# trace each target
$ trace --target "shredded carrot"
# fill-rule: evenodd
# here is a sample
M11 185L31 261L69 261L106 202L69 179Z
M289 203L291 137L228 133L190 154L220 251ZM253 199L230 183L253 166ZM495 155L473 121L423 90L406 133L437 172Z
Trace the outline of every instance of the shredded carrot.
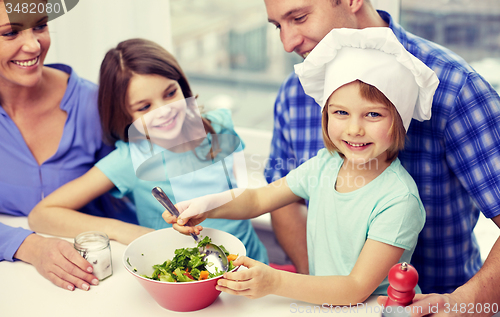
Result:
M228 261L232 261L236 260L238 256L234 254L229 254L227 257Z
M199 280L204 280L208 278L209 274L209 272L207 271L201 271L199 276Z

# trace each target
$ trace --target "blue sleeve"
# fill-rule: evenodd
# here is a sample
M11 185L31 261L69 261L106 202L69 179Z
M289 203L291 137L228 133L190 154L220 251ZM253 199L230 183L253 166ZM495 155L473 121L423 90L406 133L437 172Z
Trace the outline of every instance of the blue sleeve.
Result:
M0 261L6 260L9 261L14 261L14 255L27 236L33 233L33 231L21 228L16 228L0 223Z
M370 222L368 234L367 238L408 250L412 250L417 245L418 236L424 225L425 221L425 211L419 199L410 193L393 199L385 206L381 210Z
M204 113L203 116L210 121L216 133L220 133L226 131L234 131L234 124L232 120L231 113L230 109L224 109L220 108L222 109L217 109Z
M306 200L309 200L311 195L310 191L311 191L310 181L318 179L316 175L318 171L316 168L320 163L318 163L319 157L314 157L309 160L305 162L295 169L289 172L286 176L286 180L289 187L294 194Z
M222 134L233 135L237 138L235 140L239 141L239 145L235 146L234 144L229 144L231 145L226 144L226 147L234 147L236 152L242 151L245 147L244 141L239 136L234 129L234 124L232 120L231 111L227 109L217 109L208 112L204 114L204 117L210 121L212 126L217 134ZM230 140L226 138L225 140ZM233 141L229 143L234 143Z
M446 157L449 164L461 182L485 216L489 218L500 215L500 99L498 95L493 89L482 77L475 73L470 72L456 99L455 106L450 116L445 132L447 154Z
M137 179L133 165L129 148L125 142L119 141L115 150L95 164L96 167L103 172L106 176L116 187L109 192L116 198L121 198L130 193L134 187L137 181Z

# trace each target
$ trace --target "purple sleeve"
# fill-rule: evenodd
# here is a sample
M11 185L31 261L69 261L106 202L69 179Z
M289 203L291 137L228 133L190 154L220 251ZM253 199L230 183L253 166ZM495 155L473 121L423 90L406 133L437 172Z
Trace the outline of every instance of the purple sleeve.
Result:
M13 257L16 252L27 236L33 233L33 231L21 228L16 228L0 223L0 261L6 260L9 261L14 261Z

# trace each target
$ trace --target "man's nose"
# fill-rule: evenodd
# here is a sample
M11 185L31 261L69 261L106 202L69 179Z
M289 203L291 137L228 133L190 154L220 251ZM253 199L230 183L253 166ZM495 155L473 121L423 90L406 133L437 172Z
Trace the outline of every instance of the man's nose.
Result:
M295 28L291 27L282 26L280 30L280 37L283 44L285 51L290 53L296 50L301 43L303 42L303 38L301 35Z

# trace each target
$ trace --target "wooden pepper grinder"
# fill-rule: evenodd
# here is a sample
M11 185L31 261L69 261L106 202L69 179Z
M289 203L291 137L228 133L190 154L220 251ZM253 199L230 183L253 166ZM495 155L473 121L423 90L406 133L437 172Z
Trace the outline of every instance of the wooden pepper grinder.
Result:
M386 302L385 307L390 306L406 306L412 303L415 293L414 289L418 282L418 273L416 269L412 266L405 262L394 265L390 270L388 276L389 284L387 292L388 294L388 299Z

